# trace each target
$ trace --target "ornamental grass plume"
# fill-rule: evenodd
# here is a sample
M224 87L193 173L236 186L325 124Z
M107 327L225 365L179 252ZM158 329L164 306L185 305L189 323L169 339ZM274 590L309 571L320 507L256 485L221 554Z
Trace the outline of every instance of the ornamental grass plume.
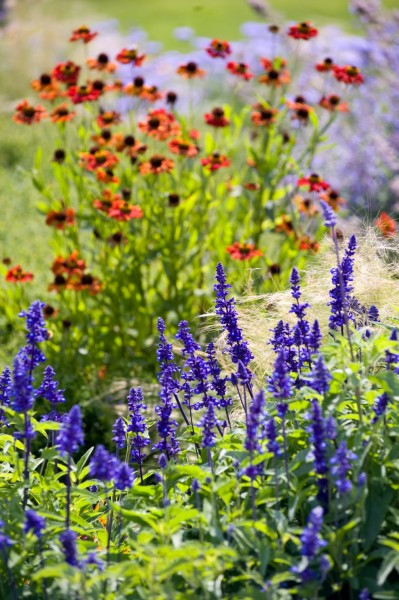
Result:
M386 240L380 237L370 227L357 236L357 248L354 258L352 294L368 310L372 304L378 306L380 320L387 323L394 314L393 298L399 298L399 243L396 239ZM239 326L243 337L248 343L249 351L254 357L250 365L255 377L254 382L255 388L262 385L265 377L272 372L275 356L272 345L266 345L272 336L271 332L281 320L283 326L286 322L292 327L296 322L296 316L289 313L292 303L291 289L268 294L254 295L250 293L251 285L249 272L248 293L235 300L236 322ZM320 343L322 333L327 336L329 327L330 308L326 305L330 300L329 292L332 287L330 269L336 267L336 258L332 241L326 237L321 245L319 253L309 262L307 267L301 274L301 284L302 298L310 304L307 310L307 319L312 323L317 319L317 325L313 327L315 350ZM222 350L225 344L226 334L221 333L216 343L219 359L224 368L232 369L228 359L223 356ZM343 241L340 250L342 255L347 242ZM215 329L217 325L211 324L208 329ZM278 339L275 344L279 346Z

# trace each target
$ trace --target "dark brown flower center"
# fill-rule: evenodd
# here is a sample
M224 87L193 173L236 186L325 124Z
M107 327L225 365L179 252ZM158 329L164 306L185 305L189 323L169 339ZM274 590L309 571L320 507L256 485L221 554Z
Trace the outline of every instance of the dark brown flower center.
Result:
M98 56L97 60L99 64L106 65L109 61L108 55L104 53L100 53Z
M81 283L84 285L90 285L94 283L94 279L92 275L88 274L84 274L81 279Z
M194 73L196 72L198 68L196 63L194 62L188 62L186 66L186 70L190 73Z
M164 160L164 157L160 156L153 156L150 160L151 166L155 168L159 168L162 164Z
M40 78L40 83L45 86L51 84L51 76L47 74L42 74Z
M160 120L156 117L153 117L149 119L148 124L151 130L152 129L156 129L158 128L160 124Z

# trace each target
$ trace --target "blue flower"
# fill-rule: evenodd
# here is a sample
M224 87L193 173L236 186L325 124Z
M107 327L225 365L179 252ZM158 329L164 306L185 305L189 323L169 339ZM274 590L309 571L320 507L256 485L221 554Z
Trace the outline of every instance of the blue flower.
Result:
M350 295L353 290L351 283L353 280L354 256L357 244L356 237L352 234L340 265L331 269L332 277L332 282L334 286L329 293L332 300L326 304L331 307L331 314L329 320L329 327L334 330L340 328L342 329L348 319L354 319L349 310L351 297Z
M66 563L72 566L76 567L80 567L80 563L78 559L77 549L76 544L76 539L77 535L72 529L67 529L61 533L59 538L62 545L65 559Z
M4 552L6 549L14 544L14 541L4 533L4 521L0 519L0 549Z
M118 449L124 448L126 444L126 429L125 422L122 416L116 419L112 432L113 436L112 439L115 443Z
M277 457L281 456L281 449L279 444L277 441L277 433L275 419L273 418L268 418L265 424L265 434L268 441L267 444L267 450L272 453Z
M11 371L9 367L6 367L0 377L0 424L2 421L7 425L4 412L1 408L3 406L9 406L11 401L12 387Z
M18 316L26 318L26 322L27 332L26 336L27 344L23 351L27 364L27 368L31 375L34 368L45 361L45 356L38 346L42 342L46 341L48 338L48 332L43 315L43 311L44 303L35 300L31 305L27 311L22 311Z
M128 405L130 420L127 430L128 432L133 434L131 442L131 460L135 463L141 466L146 455L143 451L143 448L150 443L150 439L141 435L146 432L146 421L142 413L147 408L143 401L144 399L142 390L139 386L138 388L131 388L128 397Z
M207 366L210 377L211 375L210 388L216 393L216 397L214 400L215 405L219 408L226 408L232 404L232 400L231 397L226 397L227 382L229 378L225 377L221 377L221 370L216 358L214 345L212 341L206 348L207 360Z
M209 448L215 445L216 441L216 436L215 429L218 423L215 414L214 405L210 402L208 405L206 412L200 421L199 425L203 431L202 443L202 447Z
M90 470L90 476L94 478L99 479L105 482L110 481L115 477L116 471L119 465L119 462L114 455L108 452L103 445L98 445L95 450L91 458L89 466Z
M325 221L324 225L328 228L334 228L337 222L336 216L334 212L330 206L325 201L321 200L320 199L320 204L322 208L323 216Z
M124 491L127 489L132 487L134 482L134 473L132 469L125 463L121 463L117 468L114 476L114 480L115 488L119 490Z
M277 410L280 417L284 417L288 409L288 405L283 401L292 396L292 385L288 366L286 360L286 353L283 347L277 355L272 375L268 379L268 390L273 394L274 398L281 401L277 405Z
M187 384L189 384L192 394L197 394L202 396L201 400L193 405L193 408L197 410L203 407L207 407L212 400L208 393L211 385L208 381L209 367L207 361L195 353L202 348L194 339L191 333L187 321L180 321L178 328L178 332L176 335L176 339L180 340L183 344L182 356L186 358L184 367L188 370L182 372L181 376L185 383L182 387L187 395Z
M246 436L244 444L245 449L252 454L256 451L260 451L261 448L260 443L260 430L264 416L264 410L265 398L263 390L256 393L251 403L250 402L246 423Z
M31 373L20 350L14 359L13 370L13 385L11 393L11 408L17 412L26 413L33 407L34 399Z
M352 483L348 478L348 474L352 467L350 461L356 459L358 455L347 449L347 445L346 441L341 441L334 456L330 459L331 471L332 476L334 477L337 489L340 494L344 494L349 493L352 489Z
M243 337L242 331L238 325L238 315L235 306L235 298L227 299L231 286L227 282L226 276L221 263L218 263L216 270L216 276L217 284L213 285L216 293L215 312L219 317L220 323L227 334L227 340L226 344L233 363L236 364L240 361L247 367L253 356L246 342Z
M311 510L308 518L307 525L300 537L301 545L300 551L302 556L304 556L310 560L314 559L321 548L325 547L327 544L325 540L323 540L320 534L323 523L323 509L319 506Z
M326 507L328 503L328 481L325 475L329 472L326 456L326 451L327 445L326 440L325 421L323 418L321 408L317 400L312 400L310 415L311 422L307 430L310 434L310 441L314 447L311 455L314 460L315 470L318 476L317 481L318 490L317 499Z
M375 411L375 416L372 420L373 424L377 422L379 418L385 414L390 398L389 394L387 392L383 392L375 401L373 407L374 413Z
M26 534L32 530L34 534L35 534L37 538L41 538L46 525L45 518L41 516L32 509L28 509L25 514L26 520L24 526L24 533Z
M61 454L68 454L70 455L77 451L84 441L84 436L83 432L81 411L79 405L75 405L71 409L62 424L57 437L57 444L60 450Z
M319 355L316 360L313 367L312 371L309 375L310 381L309 385L314 389L320 394L324 394L328 391L332 377L325 363L322 355Z
M313 324L311 330L309 334L308 342L310 351L314 353L317 353L321 345L322 338L322 334L321 332L319 323L317 319L316 319Z

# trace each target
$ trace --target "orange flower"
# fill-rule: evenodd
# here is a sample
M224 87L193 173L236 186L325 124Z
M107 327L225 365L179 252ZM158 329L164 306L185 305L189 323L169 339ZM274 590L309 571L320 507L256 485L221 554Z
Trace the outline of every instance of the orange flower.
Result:
M163 172L167 172L169 173L173 170L174 166L174 161L166 158L161 155L154 155L147 161L139 165L139 169L140 173L144 175L150 173L158 175Z
M34 80L31 82L31 86L35 91L39 92L39 96L43 99L48 100L53 100L57 97L61 95L60 89L55 81L53 81L51 75L46 74L42 74L39 79Z
M247 64L243 63L239 63L231 61L231 62L227 63L226 68L230 73L247 81L253 78L254 76L253 74L249 72L249 68Z
M112 72L116 71L116 67L115 63L110 62L108 55L104 53L100 53L96 58L90 58L86 60L89 69L94 70Z
M225 127L229 125L230 121L225 117L225 113L223 109L219 107L213 108L211 113L207 113L204 115L204 119L207 124L216 127Z
M102 90L96 89L95 85L96 81L92 84L88 83L80 86L72 86L69 88L67 93L71 100L74 104L78 104L86 102L95 101L99 98Z
M112 191L108 189L103 190L101 199L95 199L93 202L93 206L102 212L108 214L109 210L114 202L121 200L121 195L113 193Z
M163 109L158 109L149 112L144 122L138 122L138 128L146 134L159 140L165 140L171 137L180 135L181 131L180 125L176 120L173 114L168 112Z
M158 87L153 85L154 86L144 86L140 95L140 98L149 102L155 102L163 97L163 94L159 91Z
M199 67L196 62L190 61L185 64L180 66L177 70L177 74L178 74L188 79L199 78L203 77L205 75L205 71L200 68Z
M127 135L125 136L121 133L116 133L112 138L111 143L115 148L117 152L123 152L123 150L128 157L134 158L141 154L145 153L147 149L147 146L138 141L131 135Z
M293 111L292 119L297 119L303 124L307 124L309 120L309 116L312 111L313 113L313 108L306 103L305 99L301 96L297 96L294 101L295 102L290 101L286 101L286 104L289 109Z
M213 58L220 58L224 59L231 53L231 49L230 45L227 41L223 41L218 39L213 39L205 50Z
M299 249L301 250L310 251L316 254L319 250L320 245L319 244L316 240L311 240L311 238L305 236L299 240Z
M30 104L28 100L24 100L16 106L16 112L13 117L13 119L16 123L23 124L31 125L32 123L39 122L44 118L47 117L47 114L44 107L40 105L34 106Z
M341 98L338 95L332 94L331 95L322 97L319 103L320 106L331 112L349 112L348 103L344 102L340 102Z
M119 179L114 173L112 169L113 168L105 168L101 167L96 170L96 174L97 180L103 183L119 183Z
M62 291L66 288L67 284L67 280L63 275L59 274L55 276L53 283L51 283L48 287L48 291L54 291L58 292Z
M119 62L123 64L132 64L136 66L141 66L141 65L145 58L145 55L139 55L137 48L133 48L129 49L124 48L117 54L116 59Z
M97 32L93 32L86 26L84 25L79 27L79 28L72 31L72 34L69 40L70 42L81 40L86 44L88 43L98 35L98 33Z
M277 58L272 62L265 58L261 58L261 62L266 72L258 78L258 82L274 87L278 87L282 85L288 84L290 81L290 76L289 72L285 68L286 64L285 60L281 58Z
M308 186L309 192L318 192L329 189L330 185L324 180L317 174L313 173L307 177L305 177L298 179L297 184L299 186Z
M201 164L207 169L212 172L220 169L221 168L230 166L230 162L226 156L222 155L218 152L214 152L206 158L201 159Z
M5 277L6 281L14 283L21 283L33 280L33 273L24 271L20 265L16 265L8 270Z
M54 110L50 114L51 121L55 123L59 123L68 121L72 119L76 116L76 112L70 111L67 103L63 103L54 108Z
M268 127L272 124L275 123L276 117L278 111L260 103L254 105L254 110L251 115L251 119L254 124L258 126Z
M299 212L311 217L319 213L319 210L315 204L315 202L310 198L305 198L301 195L297 195L293 198L293 202L298 208Z
M254 244L244 243L235 242L235 243L225 249L231 256L235 260L243 261L258 257L263 255L263 251L256 249Z
M75 225L75 217L76 211L72 208L65 208L59 211L54 210L50 210L47 214L45 223L50 226L54 225L56 229L64 230L66 226L71 226Z
M182 138L177 138L172 140L168 144L169 148L173 154L177 154L182 156L193 157L198 154L198 150L197 146Z
M139 96L142 94L144 87L145 81L143 77L138 76L134 78L133 82L126 85L123 89L124 92L129 95L135 96Z
M393 218L389 216L384 210L375 220L374 223L375 227L379 229L382 235L387 238L394 237L396 234L396 224Z
M101 148L102 147L107 146L112 144L113 140L117 135L122 135L123 137L123 134L118 134L112 135L111 129L103 128L99 134L94 134L91 138L96 144L97 146Z
M360 69L354 66L347 65L340 67L334 64L333 70L333 74L335 78L339 81L344 83L348 85L359 85L363 83L364 79Z
M100 110L100 114L99 115L96 119L97 124L101 127L106 127L120 123L121 120L120 113L119 113L115 111L104 111Z
M330 57L326 57L323 62L315 64L315 69L320 72L329 72L333 70L334 66L335 66L333 61Z
M289 215L284 214L282 215L281 215L275 219L275 231L278 233L284 233L287 235L295 234L294 226L293 225L292 219Z
M312 26L308 20L307 22L303 22L290 27L288 33L289 36L295 39L309 40L313 37L317 36L318 30Z
M111 207L108 212L108 216L119 221L129 221L129 220L142 218L144 213L140 207L135 205L131 204L124 200L117 200L113 202Z
M60 63L53 69L52 73L52 77L56 80L64 83L68 85L76 85L80 71L80 67L72 61L68 61L64 63Z
M249 191L258 191L260 188L260 184L252 182L248 182L243 184L243 187Z
M346 200L340 196L338 192L332 189L329 189L326 193L320 194L320 199L324 200L334 211L338 211L341 206L345 204L346 204Z
M70 255L65 258L60 256L57 257L53 262L51 269L54 274L57 275L67 274L69 277L73 275L82 275L86 267L86 262L82 259L79 258L79 250L74 250Z
M90 152L86 152L80 153L81 160L80 162L80 166L89 171L95 171L100 168L106 169L115 166L119 161L118 157L108 150L104 149L99 149L95 146Z
M43 307L42 311L44 318L47 319L55 318L59 313L59 310L48 304L47 304Z
M94 277L90 274L82 274L79 279L75 281L71 281L67 283L67 288L76 291L88 291L91 295L95 295L102 291L102 285L98 278Z

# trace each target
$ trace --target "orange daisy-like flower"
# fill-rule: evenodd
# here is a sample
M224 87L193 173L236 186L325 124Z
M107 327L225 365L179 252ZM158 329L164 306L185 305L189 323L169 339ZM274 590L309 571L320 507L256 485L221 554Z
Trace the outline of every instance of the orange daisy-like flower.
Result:
M76 291L88 291L91 295L95 295L102 291L102 285L100 281L97 277L93 277L91 274L87 273L82 275L79 279L67 282L67 288Z
M205 50L213 58L220 58L224 59L231 54L231 49L230 45L227 41L223 41L218 39L213 39Z
M320 199L324 200L334 211L339 211L340 207L346 204L346 200L344 198L340 197L339 193L335 190L333 189L329 189L326 193L320 194Z
M235 260L243 261L264 255L262 251L256 248L254 244L247 243L243 243L236 242L225 249L231 256Z
M275 231L278 233L284 233L287 235L295 234L295 231L292 219L289 215L284 214L279 216L275 219Z
M28 100L24 100L17 105L15 114L13 115L13 119L16 123L23 124L31 125L32 123L39 122L48 116L44 107L40 105L34 106L30 104Z
M53 100L57 97L61 95L60 90L56 82L52 79L51 75L47 74L42 74L39 79L34 80L31 82L31 86L35 91L39 92L39 96L43 99L48 100Z
M95 199L93 202L93 206L102 212L108 214L109 210L114 202L119 201L122 199L121 195L114 193L108 189L103 190L101 199Z
M78 104L86 102L96 101L99 97L102 90L96 88L93 84L88 83L80 86L72 86L69 88L67 93L71 100L74 104Z
M126 155L131 157L135 157L146 152L147 146L138 141L132 135L128 135L124 136L122 133L118 133L113 136L111 143L115 148L117 152L122 152L124 151Z
M279 87L288 84L290 81L290 75L286 68L286 61L281 58L276 59L272 62L265 58L261 58L261 62L264 69L265 69L265 73L261 75L258 79L259 82L274 87Z
M230 162L226 156L222 155L218 152L214 152L206 158L201 159L201 164L207 169L212 172L220 169L226 167L230 166Z
M177 69L177 73L185 78L189 79L196 78L200 78L205 75L205 71L199 67L197 63L190 60L189 62L181 66Z
M314 110L311 106L306 103L305 99L301 96L297 96L294 101L286 101L287 106L293 113L291 118L299 121L305 125L308 123L310 114Z
M379 229L382 235L387 238L394 237L396 234L396 224L394 219L385 212L381 212L381 214L375 219L374 223L375 227Z
M46 319L50 319L54 318L59 314L59 310L52 306L48 304L47 304L43 307L42 311L43 317Z
M129 221L133 219L138 219L142 218L144 213L140 207L132 204L124 200L115 200L112 204L108 212L108 216L119 221Z
M198 150L197 146L182 138L178 138L171 140L168 144L169 148L173 154L177 154L181 156L192 157L196 156L198 154Z
M147 161L139 165L139 169L140 173L144 175L150 173L157 175L161 173L166 172L170 173L174 167L174 161L165 157L161 155L154 155Z
M155 102L161 99L162 99L163 95L159 90L157 86L153 85L154 86L144 86L140 95L140 98L149 102Z
M268 127L276 121L276 116L279 112L277 110L269 107L260 103L254 104L254 110L251 114L251 119L253 123L257 126Z
M341 102L340 96L333 94L322 97L319 103L320 106L330 112L349 112L349 107L347 102Z
M250 71L249 73L249 68L247 64L230 61L227 63L226 68L230 73L247 81L253 78L254 76Z
M173 114L168 112L164 109L158 109L149 112L144 122L138 122L138 128L146 134L159 140L165 140L171 137L180 135L181 129Z
M306 177L298 179L297 184L299 187L304 186L308 186L309 192L318 192L329 189L330 185L325 181L316 173L312 173L309 177Z
M48 291L53 291L60 292L66 289L68 279L61 274L57 274L54 278L53 282L48 286Z
M94 134L91 138L96 144L96 146L101 147L111 145L112 142L114 137L119 134L112 134L111 130L107 128L103 128L99 134Z
M319 213L319 210L316 205L312 198L304 197L300 195L296 195L293 199L293 203L296 205L300 213L304 214L311 217Z
M258 191L260 188L260 184L252 182L248 182L243 184L243 187L249 191Z
M344 83L348 85L359 85L363 83L364 79L360 69L355 66L346 65L341 67L335 65L333 68L333 74L335 78L339 81Z
M313 240L307 236L303 236L299 241L299 250L310 251L316 254L319 250L320 244L315 240Z
M98 33L96 32L92 32L87 26L83 25L78 28L72 31L72 35L68 40L72 42L81 40L86 44L88 43L98 35Z
M137 66L141 66L145 58L145 55L140 55L137 48L132 48L130 49L124 48L117 54L116 59L119 62L123 64L131 64Z
M78 274L79 275L83 274L86 268L86 263L83 259L79 258L79 250L74 250L70 255L65 258L61 256L56 257L53 263L51 268L52 272L56 275L60 275L65 274L69 276Z
M33 280L33 273L26 271L22 269L21 265L16 265L8 270L5 277L6 281L14 283L21 283Z
M72 85L76 85L78 78L80 70L80 66L76 64L72 61L66 61L68 62L58 64L53 70L51 76L57 81L67 84L68 86Z
M113 169L111 168L105 168L101 167L96 170L96 179L102 183L113 183L118 184L120 180L119 179L114 173Z
M329 72L333 70L334 66L335 66L333 61L331 57L326 57L323 62L315 64L315 69L320 72Z
M216 107L212 109L211 113L207 113L204 115L204 119L207 124L212 126L221 128L229 125L230 121L225 117L225 113L223 109L224 108Z
M109 127L110 125L114 125L119 123L121 122L121 118L120 113L119 113L115 111L100 111L99 115L96 119L97 124L101 127Z
M63 230L68 226L72 226L75 225L75 219L76 211L72 208L66 208L58 211L54 210L50 210L47 214L45 223L50 226L54 226L56 229Z
M76 116L76 112L70 111L67 103L63 103L56 107L54 109L50 114L51 121L55 123L59 123L66 122L72 119Z
M95 147L89 152L80 153L81 160L80 162L80 166L89 171L95 171L100 168L107 169L105 168L110 168L117 164L119 161L118 157L108 150L104 149L99 149Z
M101 53L95 58L89 58L86 62L88 66L91 70L105 71L111 73L115 71L116 67L115 63L111 62L107 54L105 53Z
M124 93L134 96L139 97L142 93L144 89L145 81L143 77L139 76L134 78L133 82L130 83L126 85L123 89Z
M288 31L288 35L296 39L308 40L318 35L318 30L312 26L308 20L307 22L303 22L290 27Z

